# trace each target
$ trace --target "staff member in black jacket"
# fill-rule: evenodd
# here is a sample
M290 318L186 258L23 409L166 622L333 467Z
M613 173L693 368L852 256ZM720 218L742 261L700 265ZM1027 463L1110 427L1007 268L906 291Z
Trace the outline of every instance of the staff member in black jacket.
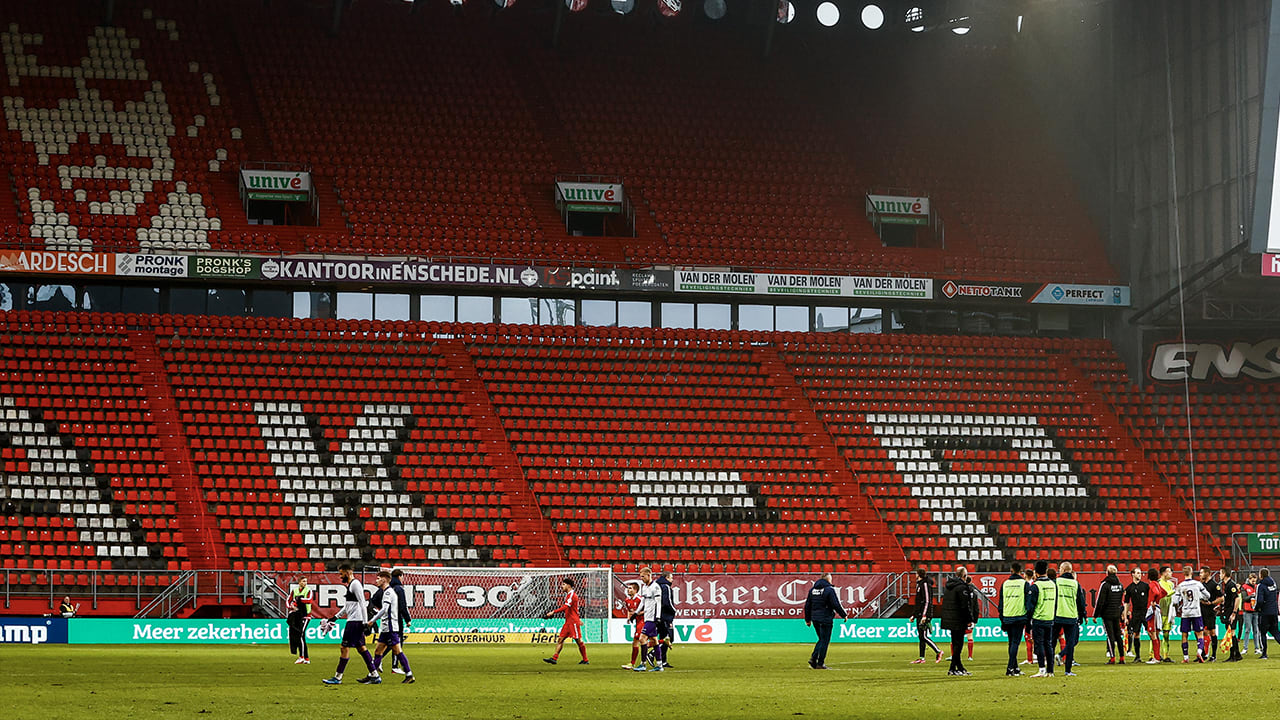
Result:
M998 598L998 607L1002 628L1008 636L1008 656L1007 676L1018 676L1022 675L1018 665L1018 655L1022 640L1026 633L1031 609L1035 605L1038 594L1034 585L1026 580L1022 573L1021 563L1013 562L1010 567L1010 577L1002 584Z
M1095 603L1094 616L1102 620L1107 638L1108 664L1124 664L1125 652L1121 623L1124 612L1124 587L1118 576L1118 568L1109 564L1106 575L1099 588Z
M964 667L961 660L966 631L976 622L980 614L977 591L968 581L968 569L958 565L953 576L949 578L945 586L941 614L941 626L951 633L951 664L947 675L958 676L972 675Z
M834 618L837 614L843 619L847 619L847 615L831 582L831 573L826 572L813 585L807 597L805 605L805 625L814 627L818 638L808 665L813 669L830 669L824 664L833 629Z
M927 645L935 654L935 664L941 661L941 650L929 637L932 625L933 588L932 583L928 578L926 569L920 566L916 571L917 576L915 602L915 611L911 618L915 623L919 641L919 656L911 664L923 664L925 660L925 649Z

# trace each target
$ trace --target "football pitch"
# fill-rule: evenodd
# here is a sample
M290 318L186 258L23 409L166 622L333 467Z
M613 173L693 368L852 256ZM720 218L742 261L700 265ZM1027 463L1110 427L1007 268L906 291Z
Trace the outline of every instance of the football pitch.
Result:
M673 669L663 673L631 673L618 667L629 659L630 646L590 646L591 666L578 666L578 655L567 647L558 666L544 664L545 646L410 646L408 653L418 679L416 685L400 685L400 676L390 675L382 686L364 686L354 682L366 673L354 656L342 687L324 687L319 681L333 673L337 648L317 648L310 666L295 665L281 646L0 646L5 717L113 720L127 718L292 718L308 720L327 718L515 718L519 719L672 718L687 720L778 718L982 718L1066 717L1070 719L1167 717L1185 703L1209 715L1249 716L1272 702L1271 692L1280 685L1280 660L1261 661L1251 654L1240 664L1106 666L1102 643L1081 643L1079 677L1005 678L1002 646L985 642L977 647L969 678L948 678L945 664L909 665L915 647L899 645L836 645L830 652L827 672L807 668L808 645L676 645L669 656Z

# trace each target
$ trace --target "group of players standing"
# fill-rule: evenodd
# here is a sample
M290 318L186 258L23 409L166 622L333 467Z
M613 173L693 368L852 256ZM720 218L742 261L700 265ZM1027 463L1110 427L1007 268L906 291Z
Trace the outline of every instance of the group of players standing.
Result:
M1126 586L1119 580L1117 567L1111 566L1097 593L1094 612L1106 631L1108 664L1123 664L1131 650L1136 662L1142 662L1141 635L1144 630L1151 642L1151 654L1146 664L1171 663L1169 637L1175 619L1179 619L1184 663L1191 663L1190 638L1196 638L1196 663L1215 662L1219 648L1217 619L1221 619L1227 629L1222 651L1229 653L1227 663L1243 660L1239 644L1246 628L1253 630L1256 654L1267 660L1267 634L1280 643L1280 627L1277 585L1266 568L1241 586L1226 569L1213 573L1206 567L1197 572L1188 564L1182 580L1175 585L1172 568L1132 569L1132 582ZM1056 661L1063 665L1066 676L1075 676L1074 652L1086 614L1084 592L1067 561L1055 568L1040 560L1032 570L1013 562L1009 577L1001 584L997 598L1001 626L1009 638L1007 676L1022 676L1017 656L1025 638L1028 659L1022 664L1036 663L1040 671L1031 677L1053 677ZM953 636L950 675L969 675L960 660L960 647L980 616L977 594L965 567L958 567L946 584L942 606L942 626ZM932 586L924 571L918 571L916 605L919 657L913 663L924 663L925 647L933 649L939 662L943 653L928 636L931 628Z
M344 617L347 621L343 629L339 662L333 676L322 680L327 685L341 685L351 649L355 648L365 663L369 674L357 681L362 684L381 684L382 659L389 653L393 656L394 670L405 675L401 683L412 684L416 680L401 645L409 630L410 620L406 593L401 583L401 571L380 571L374 579L378 589L366 603L363 583L355 577L353 568L349 563L339 566L339 574L345 588L342 609L331 619L323 620L320 627L322 633L331 632L336 626L336 620ZM294 608L287 619L291 637L291 648L298 656L297 664L311 664L305 635L313 601L311 589L302 577L292 590L291 599ZM375 651L371 654L366 646L366 635L376 635ZM381 622L382 632L378 632Z
M668 652L672 643L675 615L671 584L673 574L669 571L656 576L649 566L641 568L639 581L627 581L625 604L628 622L634 623L631 661L621 668L641 672L660 672L671 667L667 661ZM560 631L556 649L552 656L542 660L549 664L557 664L565 641L573 638L581 655L580 665L589 664L585 644L581 636L581 604L576 592L572 578L564 578L561 583L566 597L560 606L544 614L544 619L563 612L565 619Z

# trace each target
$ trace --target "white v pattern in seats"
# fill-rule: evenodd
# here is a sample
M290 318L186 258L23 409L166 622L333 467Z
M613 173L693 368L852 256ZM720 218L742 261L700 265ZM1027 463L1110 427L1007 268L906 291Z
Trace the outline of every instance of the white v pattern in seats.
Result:
M750 494L747 485L741 482L740 472L734 471L712 471L624 470L623 477L635 499L637 507L659 508L664 507L691 508L755 508L755 500Z
M6 397L0 404L0 435L8 438L10 446L22 451L26 472L0 473L0 501L56 503L57 513L72 518L77 529L80 543L94 547L96 556L101 559L134 558L148 558L148 546L135 544L124 519L112 514L110 503L102 497L95 478L84 473L74 450L62 447L62 437L48 431L45 423L32 418L28 410L17 407L13 399Z
M406 535L409 545L428 547L428 560L479 560L476 549L464 548L458 535L444 533L441 523L428 519L409 494L396 492L383 462L412 408L406 405L364 405L353 427L348 430L328 466L322 466L319 449L298 403L256 403L254 408L280 489L284 492L284 503L292 506L310 558L323 561L359 558L361 553L355 535L364 528L353 527L340 496L356 492L360 506L371 509L370 521L387 520L392 533Z
M979 522L977 513L966 509L966 500L981 498L1087 498L1086 489L1062 453L1036 417L1027 415L898 414L867 414L867 422L922 508L933 511L933 518L961 561L998 561L1004 558L986 526Z

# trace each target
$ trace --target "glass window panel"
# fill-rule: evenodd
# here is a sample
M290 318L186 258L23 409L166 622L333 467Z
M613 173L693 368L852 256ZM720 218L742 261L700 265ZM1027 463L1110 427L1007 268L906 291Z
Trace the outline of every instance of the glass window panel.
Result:
M504 324L536 324L538 309L536 299L528 298L502 298L500 302L500 322Z
M816 307L815 330L819 332L844 331L848 330L850 310L845 307Z
M731 308L729 304L707 303L700 303L697 307L697 327L701 329L724 330L731 330Z
M420 298L420 319L424 321L452 322L456 319L455 300L454 296L425 295Z
M739 330L770 331L774 330L774 306L762 305L740 305L738 309L739 316L738 325Z
M206 314L208 307L208 300L209 290L205 288L180 288L176 287L169 290L170 312L177 314Z
M618 305L615 301L592 300L583 300L582 305L582 324L586 326L611 327L618 325Z
M241 316L245 314L246 304L246 294L244 290L218 288L220 289L209 289L207 293L207 313L211 315L230 316Z
M55 311L63 311L76 309L77 305L76 289L70 285L43 285L33 284L28 288L26 308L32 310Z
M98 312L122 312L122 288L118 286L88 286L82 295L81 307L86 310ZM0 309L3 309L4 298L2 289L0 292Z
M641 301L619 301L617 306L618 320L618 327L651 327L653 319L652 314L652 303Z
M694 305L690 303L661 303L661 327L668 328L694 328Z
M460 322L483 323L492 323L494 319L494 303L492 297L481 297L463 296L458 298L457 319Z
M286 291L264 290L254 289L251 294L252 314L265 317L289 317L292 304L291 292Z
M336 318L341 319L368 320L373 319L373 293L345 293L339 292L337 296L337 307Z
M375 319L380 320L409 320L410 296L406 294L377 294L374 299Z
M148 313L158 313L160 308L160 293L158 288L136 287L124 287L120 298L123 312Z
M560 325L571 326L576 324L576 304L574 300L554 298L555 299L541 299L538 303L539 310L537 320L540 325Z
M791 332L810 332L809 321L809 308L794 306L777 306L775 320L775 330Z

